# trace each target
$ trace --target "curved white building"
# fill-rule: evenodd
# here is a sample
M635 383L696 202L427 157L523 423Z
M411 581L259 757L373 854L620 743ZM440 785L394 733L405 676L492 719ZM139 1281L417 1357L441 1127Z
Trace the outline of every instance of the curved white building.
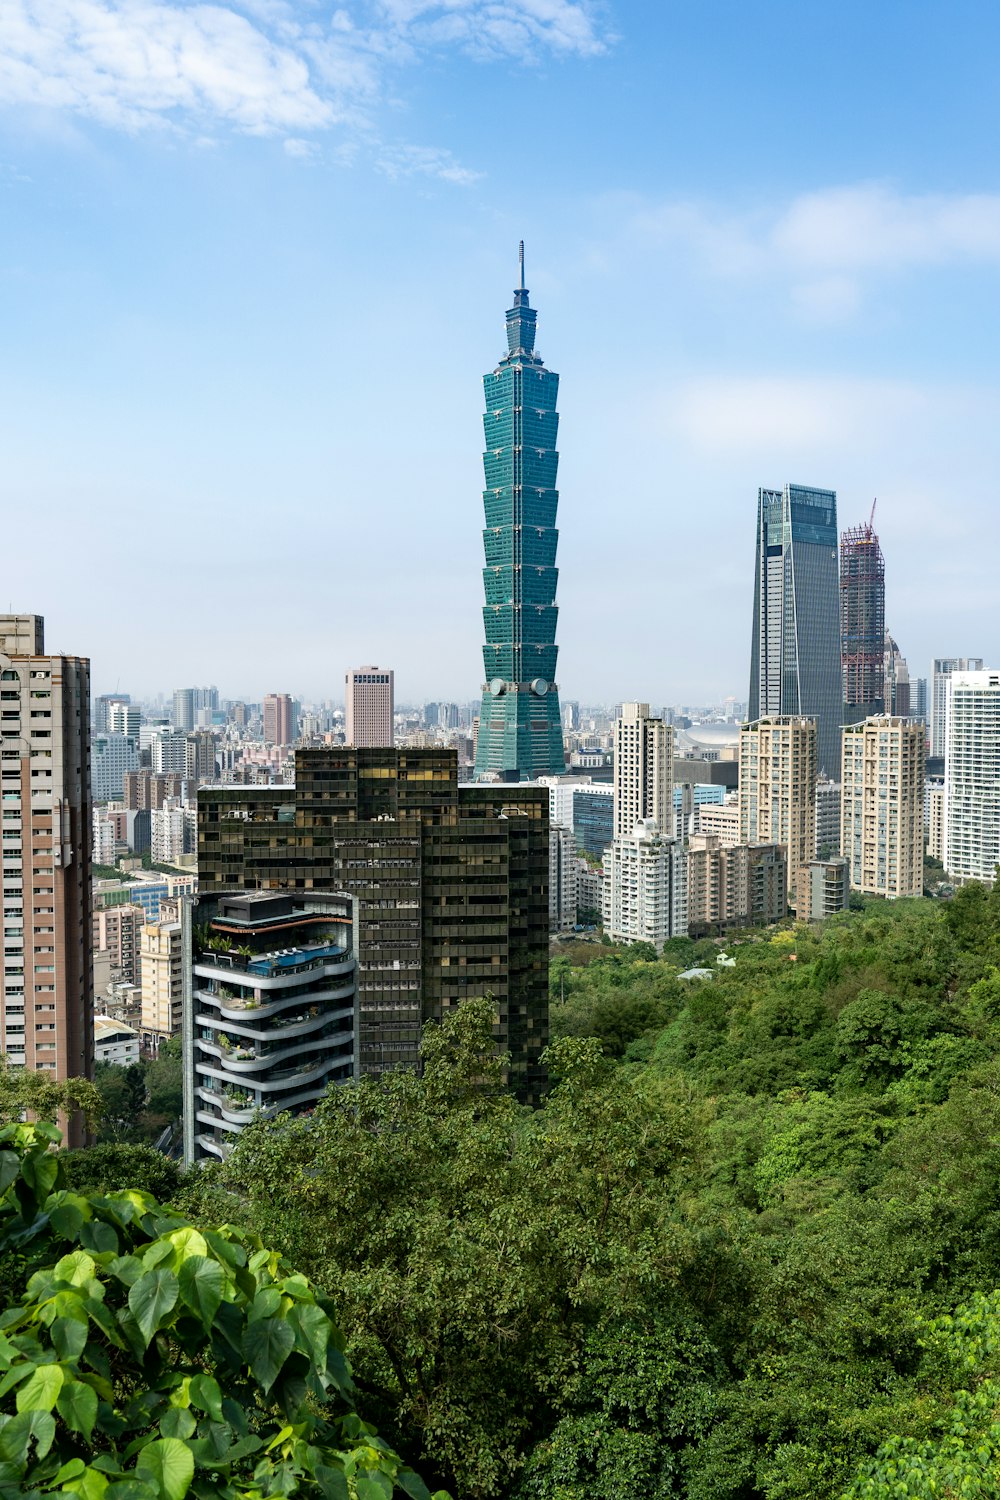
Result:
M185 1070L185 1161L224 1158L240 1130L256 1117L309 1112L331 1083L341 1083L357 1077L356 901L346 895L304 892L239 892L203 898L188 905L185 922L186 974L183 1032Z

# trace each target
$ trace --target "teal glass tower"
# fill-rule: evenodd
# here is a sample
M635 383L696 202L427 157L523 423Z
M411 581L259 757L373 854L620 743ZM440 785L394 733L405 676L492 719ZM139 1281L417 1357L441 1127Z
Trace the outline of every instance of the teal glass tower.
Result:
M495 773L514 780L562 773L565 768L556 672L556 555L558 375L548 370L534 350L537 311L530 308L524 285L523 241L519 253L520 282L506 316L508 354L484 380L485 409L484 649L484 684L474 774Z

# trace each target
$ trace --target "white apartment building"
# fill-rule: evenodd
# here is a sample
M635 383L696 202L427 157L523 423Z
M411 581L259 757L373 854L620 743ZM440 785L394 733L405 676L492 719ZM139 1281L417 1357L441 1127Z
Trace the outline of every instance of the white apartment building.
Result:
M151 737L150 747L153 772L158 774L169 773L187 776L187 731L177 728L173 729L160 727Z
M957 884L974 879L992 884L1000 857L1000 671L954 671L950 677L946 726L945 757L944 863L947 873Z
M786 851L789 905L796 910L796 894L799 871L815 857L816 817L817 742L815 719L798 716L773 716L742 724L740 732L740 844L781 844Z
M648 703L624 703L615 727L614 764L614 835L623 834L631 838L638 823L652 821L661 835L669 839L673 832L673 729L661 718L651 716Z
M142 715L139 707L130 703L112 703L108 709L108 730L112 735L133 737L138 744Z
M938 658L933 660L931 682L930 756L938 758L946 757L947 714L949 684L952 673L983 671L983 660L979 658Z
M359 748L390 747L394 744L394 671L369 664L348 672L345 679L345 744Z
M94 802L104 802L122 799L125 773L139 769L139 757L138 742L133 736L112 733L94 735L92 747L92 794Z
M629 835L617 835L603 856L602 915L605 932L614 941L624 942L643 941L653 943L659 952L668 939L687 934L687 858L680 842L662 835L654 818L638 821Z
M175 864L182 856L197 851L197 809L177 805L174 799L169 799L168 805L151 811L151 859L154 864Z
M549 904L551 932L572 930L576 923L579 879L579 863L575 838L571 829L557 824L550 824Z
M843 728L841 851L849 863L851 888L867 894L893 898L923 894L923 810L926 758L924 724L896 716L879 715Z
M109 817L96 807L92 815L92 857L95 864L112 867L115 861L117 839L116 834L117 825L114 817Z

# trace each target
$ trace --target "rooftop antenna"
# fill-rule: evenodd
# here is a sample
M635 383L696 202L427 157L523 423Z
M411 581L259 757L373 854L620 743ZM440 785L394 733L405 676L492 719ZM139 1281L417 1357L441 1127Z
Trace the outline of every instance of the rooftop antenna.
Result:
M524 270L524 243L522 239L519 243L519 291L525 291Z

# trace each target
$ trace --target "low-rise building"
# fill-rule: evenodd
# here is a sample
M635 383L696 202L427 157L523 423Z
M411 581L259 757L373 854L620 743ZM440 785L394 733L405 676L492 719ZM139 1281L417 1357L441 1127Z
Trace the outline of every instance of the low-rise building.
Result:
M850 895L850 863L844 856L830 859L811 861L801 869L799 879L801 895L797 911L799 917L806 920L822 920L848 908Z
M139 1033L130 1025L106 1015L98 1014L94 1019L95 1062L127 1066L140 1061L140 1044Z

